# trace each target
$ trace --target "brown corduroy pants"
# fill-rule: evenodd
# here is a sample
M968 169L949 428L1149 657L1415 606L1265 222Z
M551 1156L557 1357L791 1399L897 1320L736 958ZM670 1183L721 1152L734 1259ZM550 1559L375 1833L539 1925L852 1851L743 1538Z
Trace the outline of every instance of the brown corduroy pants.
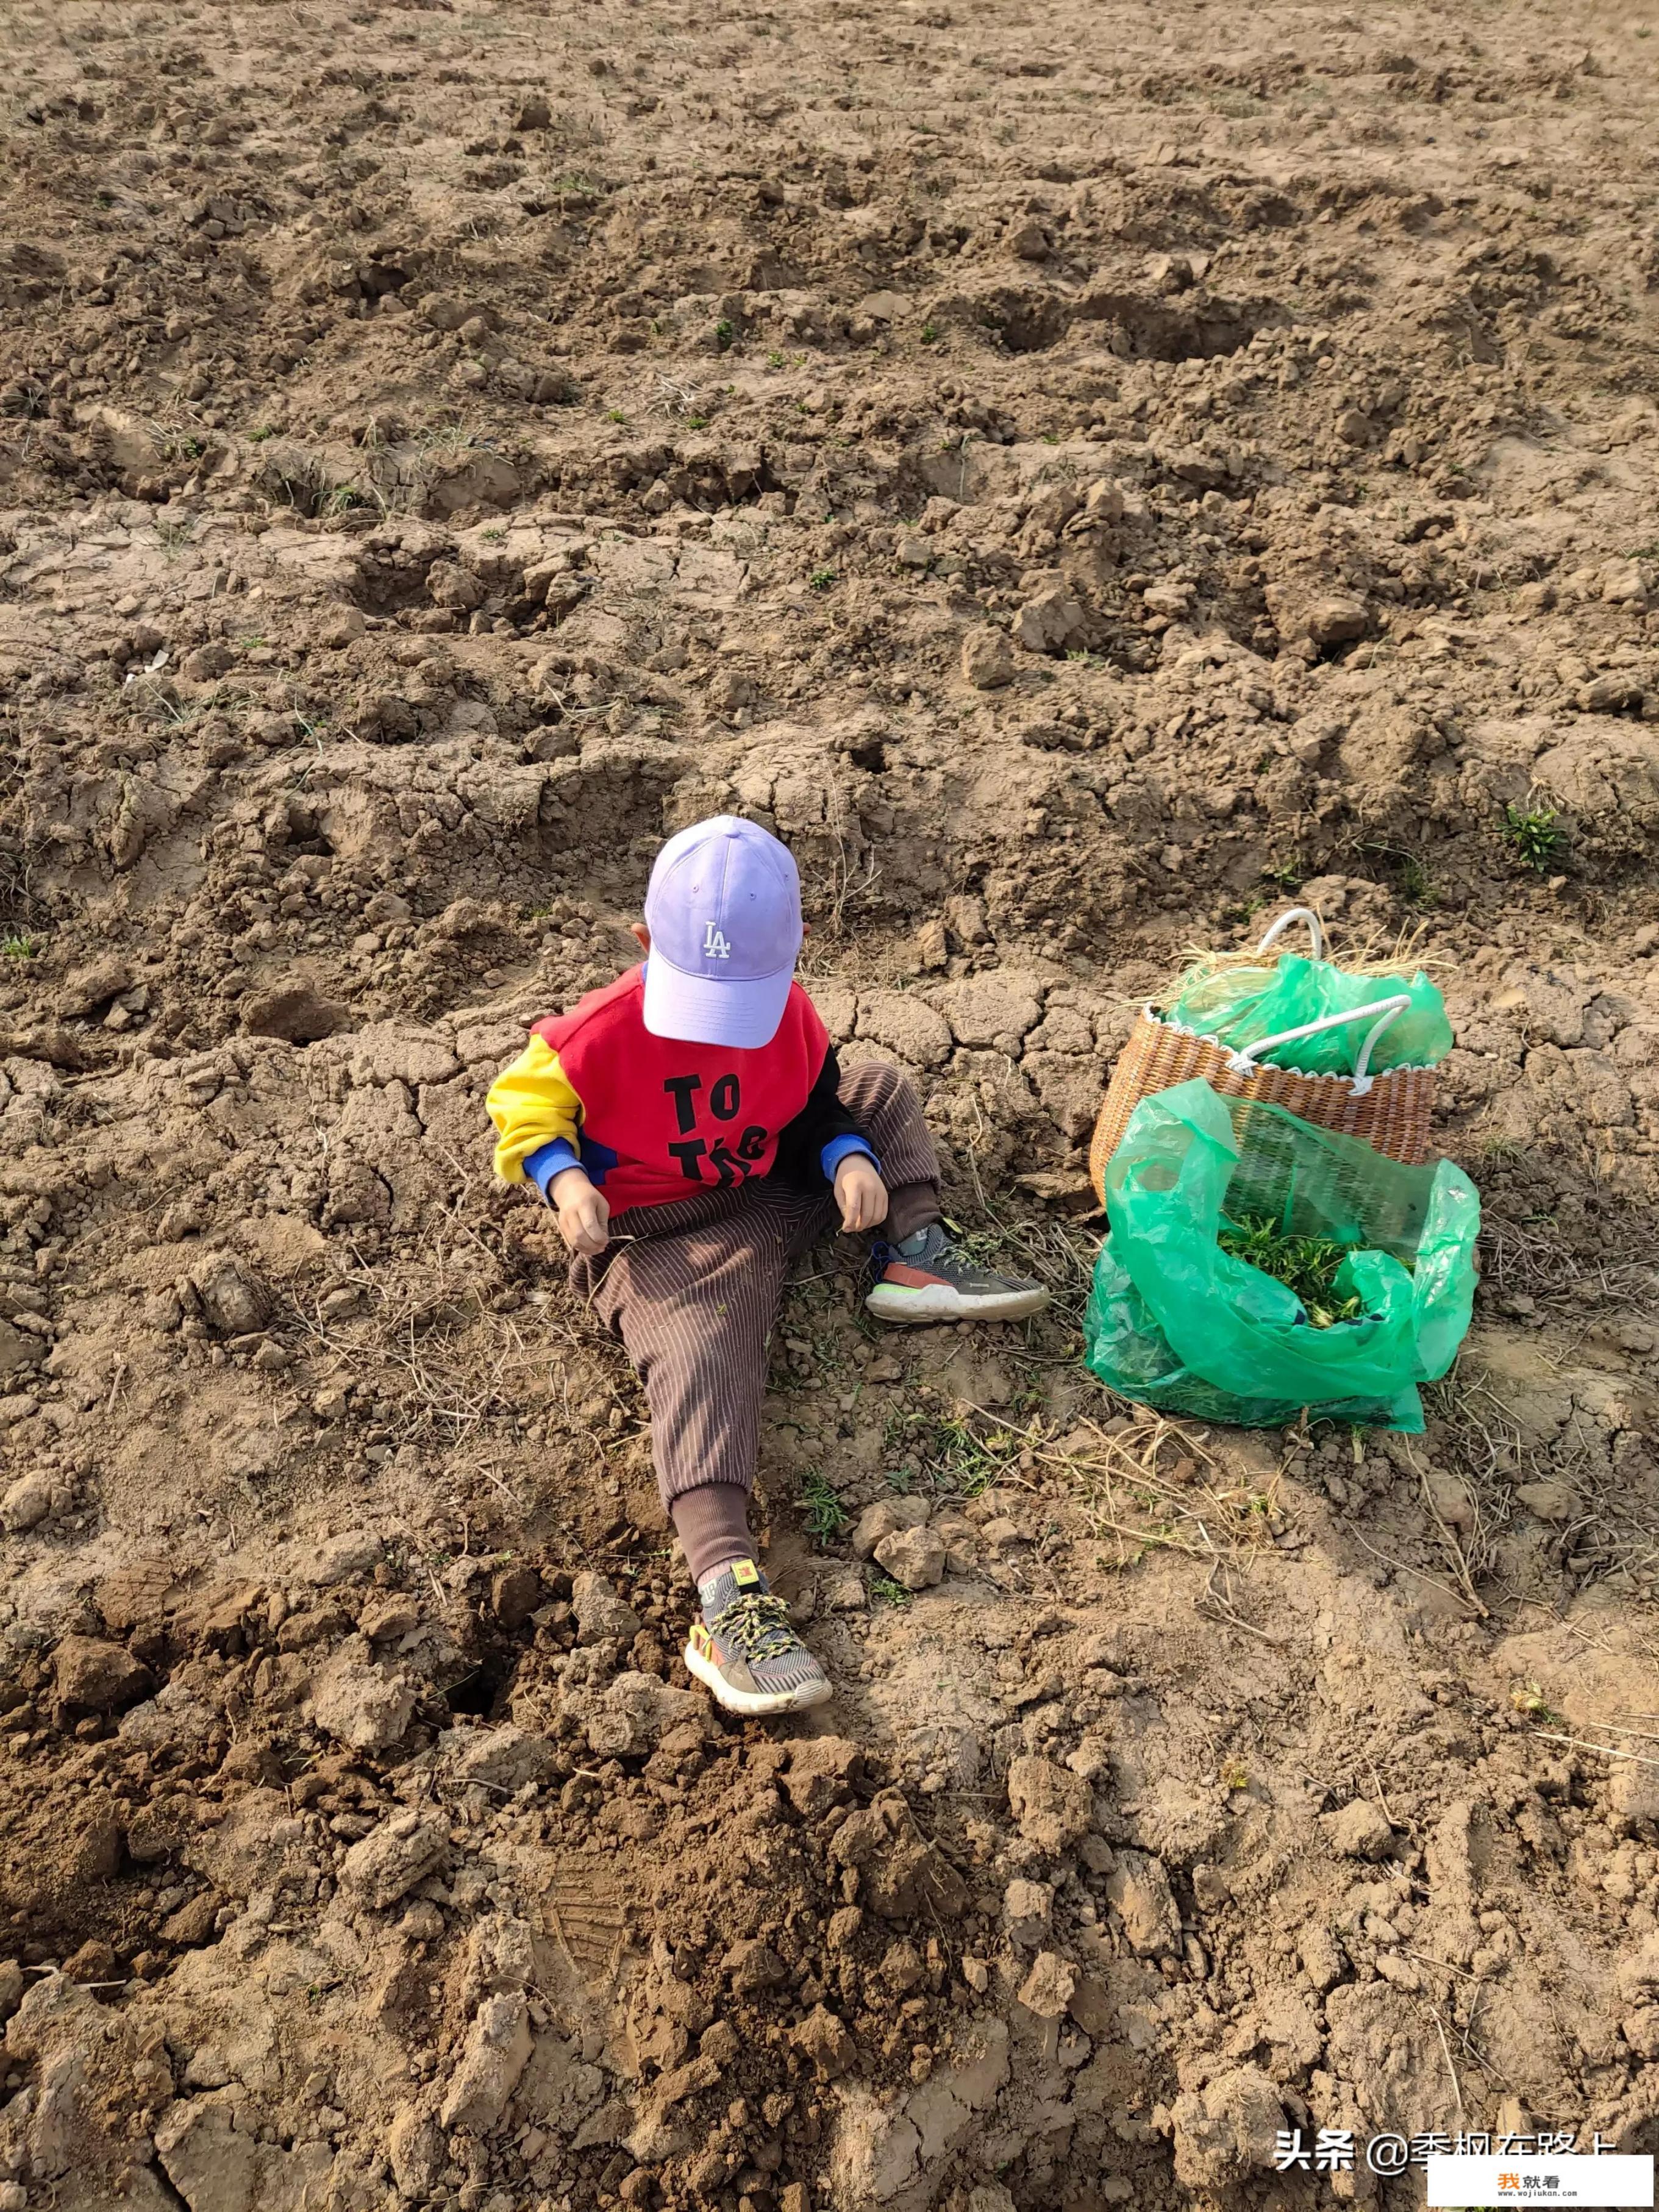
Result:
M623 1212L611 1221L611 1243L600 1256L572 1262L570 1284L624 1345L644 1386L651 1418L654 1464L664 1504L708 1484L752 1487L769 1337L790 1266L839 1217L831 1190L804 1194L764 1179L677 1203ZM879 1158L890 1210L878 1233L896 1242L939 1217L939 1163L916 1093L907 1078L885 1064L861 1063L844 1070L840 1095Z

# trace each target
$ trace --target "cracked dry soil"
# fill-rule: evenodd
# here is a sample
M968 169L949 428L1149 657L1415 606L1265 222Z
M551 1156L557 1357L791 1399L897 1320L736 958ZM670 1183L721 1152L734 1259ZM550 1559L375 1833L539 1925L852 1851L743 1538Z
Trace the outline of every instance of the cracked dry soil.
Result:
M1659 1184L1659 599L1650 22L1638 8L982 4L20 4L6 10L0 279L0 2206L218 2212L580 2212L616 2204L740 2212L1058 2212L1415 2202L1416 2180L1274 2172L1280 2130L1550 2131L1659 2145L1659 1321L1650 1263ZM775 825L807 880L812 991L847 1052L909 1067L946 1153L955 1215L1060 1294L1029 1329L881 1337L862 1317L850 1248L812 1255L780 1326L759 1487L774 1571L842 1687L811 1735L727 1725L684 1676L684 1612L631 1379L569 1301L545 1217L490 1182L482 1093L527 1024L616 973L655 843L722 807ZM1458 1025L1438 1124L1487 1208L1476 1328L1421 1437L1222 1433L1134 1419L1080 1370L1077 1317L1093 1243L1087 1132L1132 1012L1195 944L1244 944L1294 891L1355 945L1420 932ZM940 1577L912 1594L863 1554L925 1518L890 1557Z

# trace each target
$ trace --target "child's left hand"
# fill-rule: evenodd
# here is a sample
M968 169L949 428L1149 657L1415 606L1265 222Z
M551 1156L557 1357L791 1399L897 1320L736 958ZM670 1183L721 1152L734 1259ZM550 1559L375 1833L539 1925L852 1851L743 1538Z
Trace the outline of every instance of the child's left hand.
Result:
M872 1229L886 1218L889 1195L880 1176L868 1155L854 1153L842 1159L836 1168L834 1182L835 1195L841 1212L842 1229L849 1232Z

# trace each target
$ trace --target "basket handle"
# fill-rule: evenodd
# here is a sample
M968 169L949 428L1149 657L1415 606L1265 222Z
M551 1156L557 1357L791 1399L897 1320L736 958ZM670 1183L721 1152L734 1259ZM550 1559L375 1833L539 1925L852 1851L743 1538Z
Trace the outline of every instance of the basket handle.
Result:
M1270 926L1256 948L1258 955L1267 952L1290 925L1298 921L1306 922L1310 935L1313 958L1322 961L1325 957L1327 948L1322 923L1312 909L1304 907L1290 909Z
M1412 1002L1408 994L1401 994L1344 1012L1334 1013L1265 1038L1230 1055L1230 1065L1237 1073L1255 1072L1258 1058L1267 1051L1350 1022L1378 1017L1363 1042L1356 1060L1352 1094L1355 1098L1367 1094L1375 1079L1368 1072L1370 1054L1384 1031Z

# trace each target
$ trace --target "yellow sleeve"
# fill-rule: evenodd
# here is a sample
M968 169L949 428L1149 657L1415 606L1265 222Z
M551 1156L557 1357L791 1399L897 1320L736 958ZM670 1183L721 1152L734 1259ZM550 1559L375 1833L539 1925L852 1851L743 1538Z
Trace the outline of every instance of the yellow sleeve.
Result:
M547 1144L561 1139L576 1146L583 1112L581 1101L565 1075L556 1054L539 1037L532 1036L522 1054L497 1077L487 1095L486 1108L499 1135L493 1158L495 1172L508 1182L523 1180L523 1161Z

